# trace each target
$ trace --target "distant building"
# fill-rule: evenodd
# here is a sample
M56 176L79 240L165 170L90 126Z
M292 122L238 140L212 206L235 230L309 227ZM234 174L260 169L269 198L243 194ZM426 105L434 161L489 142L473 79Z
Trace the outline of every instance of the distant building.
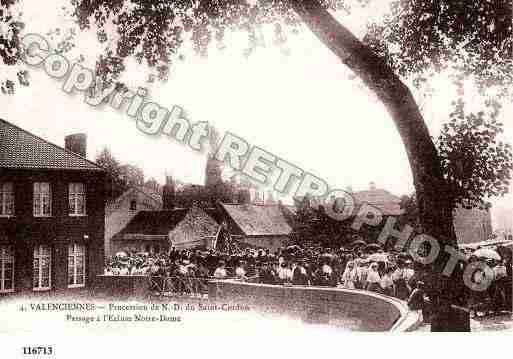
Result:
M465 209L459 206L454 213L454 226L458 243L463 244L483 241L489 239L493 232L492 229L491 215L489 210L473 209ZM386 216L400 216L403 211L401 208L401 202L400 198L383 189L376 188L375 184L371 183L369 190L352 193L357 203L367 203L377 208Z
M173 246L178 249L197 247L212 248L215 238L219 231L219 223L214 219L215 213L194 207L191 208L153 211L140 211L120 232L113 236L111 243L111 249L113 252L129 250L138 252L159 253L167 253Z
M106 207L105 214L105 256L110 257L116 253L111 250L111 243L112 237L123 229L138 213L142 211L161 210L163 206L161 196L157 194L148 191L144 188L139 188L133 187L124 192L122 195L108 202Z
M487 240L491 238L493 232L491 216L490 210L477 208L467 209L460 207L455 210L454 217L454 226L458 242L458 244L466 244L479 242Z
M292 225L288 216L286 207L279 205L235 204L221 204L220 206L223 211L223 217L226 222L228 230L232 238L240 243L251 247L266 248L270 249L274 251L283 246L289 240L293 230Z
M352 195L356 202L356 206L360 206L361 204L366 203L380 210L383 216L391 216L395 217L399 216L404 212L401 208L401 199L397 196L384 189L378 189L374 183L371 183L368 190L360 191L352 193Z
M10 123L0 119L0 294L15 292L19 293L56 291L61 292L78 290L92 286L97 274L103 273L105 221L105 171L94 163L86 160L86 136L82 134L68 136L65 140L65 149L53 144Z

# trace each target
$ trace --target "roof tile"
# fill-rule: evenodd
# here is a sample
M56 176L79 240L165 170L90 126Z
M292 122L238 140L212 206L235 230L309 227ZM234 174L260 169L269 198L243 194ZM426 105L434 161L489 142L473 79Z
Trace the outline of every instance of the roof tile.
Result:
M66 150L10 123L4 120L0 119L0 168L43 169L93 170L102 171L103 169L94 163L72 152Z

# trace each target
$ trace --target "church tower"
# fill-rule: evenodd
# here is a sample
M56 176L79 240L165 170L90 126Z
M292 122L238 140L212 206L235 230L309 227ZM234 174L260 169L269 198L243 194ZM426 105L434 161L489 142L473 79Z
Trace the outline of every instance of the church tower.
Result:
M170 210L174 209L175 205L176 194L175 185L173 180L171 176L166 176L166 182L163 188L162 201L163 199L163 209L166 210Z
M209 155L206 163L205 182L205 187L213 187L217 185L222 183L222 175L221 162L210 156Z

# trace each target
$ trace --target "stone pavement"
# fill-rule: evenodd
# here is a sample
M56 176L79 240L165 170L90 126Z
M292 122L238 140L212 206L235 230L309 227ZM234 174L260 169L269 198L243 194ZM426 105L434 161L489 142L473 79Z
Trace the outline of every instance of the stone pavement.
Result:
M472 332L489 331L513 331L513 314L505 314L503 315L491 316L487 316L483 318L471 318L471 328ZM425 332L429 332L430 328L429 324L421 326L417 331Z
M471 322L471 327L472 331L499 331L508 330L513 331L513 316L510 314L508 315L491 316L483 318L473 318Z

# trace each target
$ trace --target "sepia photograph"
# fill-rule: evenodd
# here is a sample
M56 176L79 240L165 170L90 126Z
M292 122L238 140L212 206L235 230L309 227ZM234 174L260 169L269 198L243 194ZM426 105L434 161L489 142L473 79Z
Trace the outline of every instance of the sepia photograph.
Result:
M513 0L0 0L0 358L149 358L167 355L201 358L214 355L260 358L264 355L302 357L343 354L361 357L403 356L432 357L443 347L458 351L457 356L499 355L513 329Z

